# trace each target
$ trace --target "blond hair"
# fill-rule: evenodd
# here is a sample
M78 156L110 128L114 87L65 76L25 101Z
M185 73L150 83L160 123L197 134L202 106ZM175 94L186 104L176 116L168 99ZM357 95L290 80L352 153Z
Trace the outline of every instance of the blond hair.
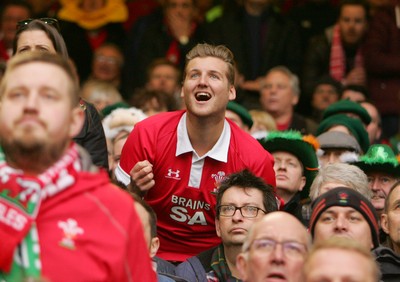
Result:
M234 85L235 77L235 65L234 56L232 52L228 48L223 45L218 45L216 46L204 43L202 44L198 44L187 53L186 58L185 68L183 77L185 80L187 70L187 66L190 61L196 58L214 57L220 59L226 63L228 67L227 78L230 84L230 85Z
M358 254L367 259L370 265L369 269L375 281L380 281L381 274L378 266L373 255L369 249L365 247L355 240L350 238L334 236L326 240L315 243L311 249L307 256L303 267L304 273L308 273L311 267L310 263L314 255L318 252L322 250L327 250L334 249L341 250Z

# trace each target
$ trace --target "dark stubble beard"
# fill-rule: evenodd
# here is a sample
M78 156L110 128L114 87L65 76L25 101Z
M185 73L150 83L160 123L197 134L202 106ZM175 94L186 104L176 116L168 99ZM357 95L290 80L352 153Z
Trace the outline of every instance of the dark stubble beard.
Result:
M33 173L40 174L50 167L61 158L64 153L65 149L70 141L67 138L58 144L39 142L35 142L27 143L20 140L7 141L2 138L0 142L8 163L12 167Z

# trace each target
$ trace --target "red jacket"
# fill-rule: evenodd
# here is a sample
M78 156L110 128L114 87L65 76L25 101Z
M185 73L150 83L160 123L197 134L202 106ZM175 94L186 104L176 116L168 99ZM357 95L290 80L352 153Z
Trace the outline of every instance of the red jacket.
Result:
M80 172L76 185L54 196L43 201L36 221L38 230L43 277L55 282L70 281L114 281L118 282L127 281L156 281L156 277L152 267L140 220L135 211L132 198L126 193L110 183L105 171L99 173Z

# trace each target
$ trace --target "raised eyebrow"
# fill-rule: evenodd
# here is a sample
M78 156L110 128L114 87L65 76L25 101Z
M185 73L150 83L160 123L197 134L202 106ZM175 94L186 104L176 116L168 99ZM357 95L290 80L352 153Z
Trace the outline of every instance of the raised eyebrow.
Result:
M56 95L60 95L60 92L56 89L51 87L43 86L45 87L41 87L40 90L39 88L40 92L45 91L49 91L56 94Z
M269 237L263 236L265 237L255 238L254 241L258 240L256 241L261 240L271 240L275 241L277 240L271 237Z
M245 203L240 206L241 207L248 206L258 207L256 203L250 202L246 203ZM236 203L228 202L230 203L221 203L221 206L232 206L239 207Z
M50 47L51 46L41 44L39 44L37 45L35 46L37 47L49 49Z
M209 73L212 74L217 74L221 76L223 76L221 75L223 74L218 71L214 70L210 70Z
M362 217L362 215L359 211L355 210L349 210L345 213L347 214L351 214L350 215L354 214L361 215Z
M329 210L324 211L321 215L328 214L332 215L336 215L337 213L335 211Z
M18 87L14 87L7 90L7 93L18 90L19 91L21 90L26 91L27 89L27 87L23 86L16 86Z
M395 200L393 204L390 206L395 206L399 204L400 203L400 199L396 200Z

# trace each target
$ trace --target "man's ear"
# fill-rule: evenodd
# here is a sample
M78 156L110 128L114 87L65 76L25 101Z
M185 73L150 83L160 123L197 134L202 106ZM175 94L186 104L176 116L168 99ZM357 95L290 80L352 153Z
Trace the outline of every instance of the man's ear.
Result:
M72 138L79 134L83 126L85 119L85 114L83 110L82 110L80 106L78 106L72 109L72 110L70 127L69 134L71 138Z
M388 219L387 214L383 213L382 215L381 213L381 222L380 222L382 230L387 234L389 234Z
M235 85L230 85L229 88L229 100L232 101L236 99L236 90L234 86Z
M306 177L304 176L302 176L302 180L300 186L298 190L299 192L302 191L306 183Z
M290 103L294 106L296 106L298 104L299 100L299 95L293 95L292 99L292 103Z
M153 258L156 254L159 248L160 244L159 238L157 237L155 237L151 239L150 246L150 257Z
M248 254L246 253L241 253L237 256L236 261L236 266L240 274L240 278L244 281L248 280L247 279L247 271L246 273L247 265L247 258Z
M221 237L221 233L219 220L220 219L216 218L215 223L216 233L218 237Z

